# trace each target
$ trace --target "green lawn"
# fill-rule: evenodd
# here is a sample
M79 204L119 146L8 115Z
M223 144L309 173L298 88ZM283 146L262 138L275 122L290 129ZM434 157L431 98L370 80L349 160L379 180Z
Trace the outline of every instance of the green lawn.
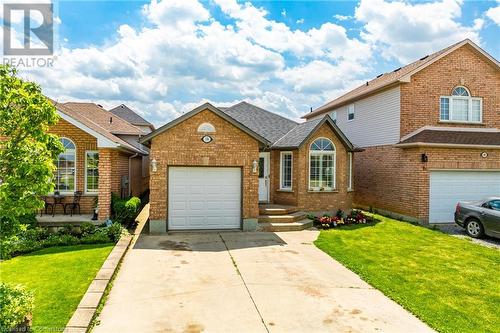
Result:
M62 331L76 308L81 298L104 261L113 248L112 244L82 245L49 248L11 259L0 263L0 280L9 283L21 284L34 291L35 299L35 306L33 316L33 327L35 332L49 331L53 332L52 328Z
M366 281L416 315L433 328L442 332L497 332L500 327L500 251L475 244L465 239L461 239L444 234L440 232L375 215L381 221L373 225L357 225L322 231L315 242L316 246L358 274Z

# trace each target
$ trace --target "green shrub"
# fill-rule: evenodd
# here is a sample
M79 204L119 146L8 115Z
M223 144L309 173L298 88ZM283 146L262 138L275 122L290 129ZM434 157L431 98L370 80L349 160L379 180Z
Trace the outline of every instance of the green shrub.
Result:
M125 230L120 223L116 222L107 228L107 234L110 239L114 242L117 242L122 234Z
M85 222L80 225L80 229L82 237L93 234L96 232L97 227L93 224L89 222Z
M113 194L112 201L112 206L113 220L124 225L128 224L133 223L141 204L141 200L137 197L133 197L128 199L119 198L119 197Z
M93 244L108 243L112 242L112 241L108 235L108 234L107 230L101 229L100 229L94 233L85 235L80 240L82 244Z
M25 319L33 312L34 298L33 293L27 291L20 285L15 286L2 283L0 283L0 331L11 331L17 326L25 321Z

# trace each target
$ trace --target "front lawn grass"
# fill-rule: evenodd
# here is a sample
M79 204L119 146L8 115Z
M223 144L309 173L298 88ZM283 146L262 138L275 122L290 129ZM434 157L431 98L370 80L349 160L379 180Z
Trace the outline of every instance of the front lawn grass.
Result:
M467 240L450 236L437 231L375 215L379 222L371 225L355 225L322 231L315 242L316 246L362 277L366 281L400 304L435 329L442 332L497 332L500 327L500 251L475 244Z
M113 248L113 244L100 244L98 245L83 245L56 247L49 248L11 259L0 263L0 280L7 283L20 284L33 291L35 296L35 302L33 316L33 332L49 332L62 331L74 312L81 298L85 292L106 258Z

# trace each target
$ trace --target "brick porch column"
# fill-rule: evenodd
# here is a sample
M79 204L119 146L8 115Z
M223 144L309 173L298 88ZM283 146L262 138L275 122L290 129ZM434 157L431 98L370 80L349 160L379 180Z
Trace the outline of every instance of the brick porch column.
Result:
M99 173L98 196L98 208L99 206L98 219L101 220L105 220L109 218L111 213L111 192L112 168L111 160L112 154L112 150L104 148L99 150Z

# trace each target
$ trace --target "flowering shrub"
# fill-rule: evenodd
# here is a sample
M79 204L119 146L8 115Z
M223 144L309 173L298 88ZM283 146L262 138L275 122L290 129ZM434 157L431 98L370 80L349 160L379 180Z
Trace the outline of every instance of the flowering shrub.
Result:
M331 216L326 214L320 217L312 216L308 218L315 220L314 221L315 225L324 229L332 228L344 225L351 224L362 224L367 223L367 216L360 211L356 210L352 210L351 213L346 216L340 209L335 216Z

